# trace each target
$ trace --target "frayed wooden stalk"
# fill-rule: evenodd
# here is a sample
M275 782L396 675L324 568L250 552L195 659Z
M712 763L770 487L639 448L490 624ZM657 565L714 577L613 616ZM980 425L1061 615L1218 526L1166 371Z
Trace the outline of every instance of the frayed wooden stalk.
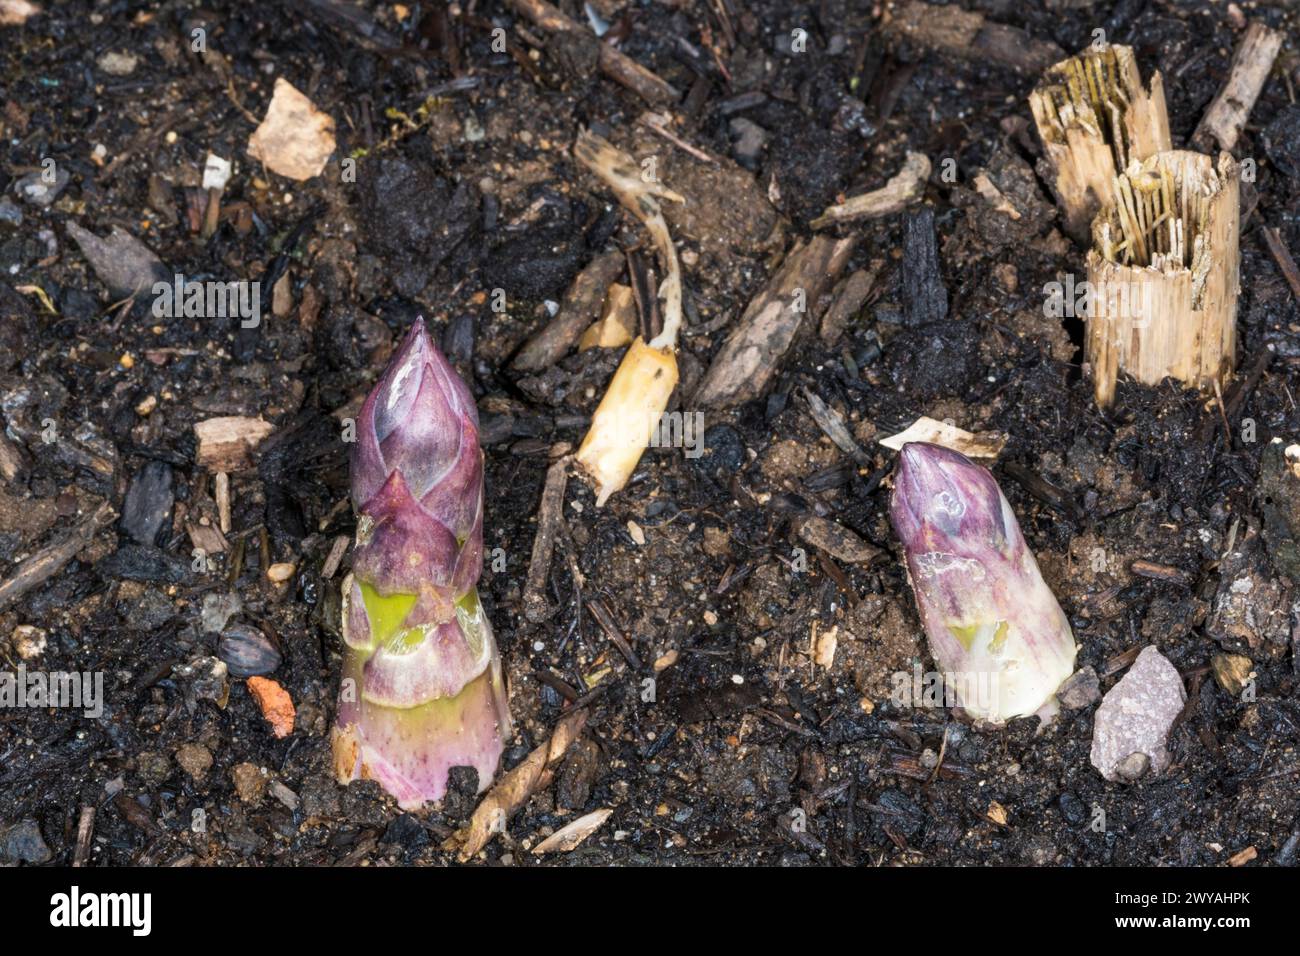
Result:
M1086 361L1091 365L1098 405L1107 406L1113 401L1118 374L1122 371L1143 384L1156 385L1167 376L1208 392L1223 387L1235 366L1235 324L1239 279L1239 167L1229 154L1221 153L1216 167L1209 157L1189 151L1168 151L1133 166L1113 184L1118 203L1099 214L1093 225L1093 246L1088 255Z
M1100 209L1115 205L1113 185L1117 176L1132 164L1172 148L1161 73L1153 73L1148 90L1143 87L1132 49L1118 44L1091 48L1051 67L1038 87L1030 94L1030 103L1049 167L1044 176L1052 182L1065 215L1067 232L1080 243L1088 240L1091 222Z

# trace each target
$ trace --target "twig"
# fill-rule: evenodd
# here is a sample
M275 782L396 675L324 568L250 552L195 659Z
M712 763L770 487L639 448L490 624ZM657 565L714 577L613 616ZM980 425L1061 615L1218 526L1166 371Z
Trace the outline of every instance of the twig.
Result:
M615 622L610 612L603 602L597 598L591 598L586 601L587 607L606 634L610 640L617 648L634 670L640 671L642 667L642 662L622 633Z
M667 128L665 118L662 114L647 111L641 114L639 121L652 131L663 137L694 157L708 163L716 165L717 161L713 156L689 144L673 133Z
M750 301L737 326L718 352L695 392L694 401L701 406L730 407L760 396L772 381L807 317L815 322L819 299L832 285L846 264L858 240L856 235L837 240L824 235L819 235L793 249L762 291Z
M554 318L525 343L511 364L520 371L535 372L548 368L565 355L587 327L597 320L608 288L616 279L624 264L623 255L616 250L599 254L575 277Z
M1192 144L1203 151L1210 150L1212 138L1225 151L1232 151L1262 90L1283 42L1282 33L1257 21L1250 24L1235 51L1228 77L1203 116L1191 139Z
M607 42L599 42L599 68L605 75L634 92L652 105L677 103L681 97L680 92L670 84L617 49ZM508 0L510 6L548 33L578 33L584 36L591 36L585 26L573 20L545 0Z
M1262 231L1269 250L1287 282L1298 305L1300 305L1300 270L1276 229L1272 227L1263 227Z
M77 836L72 867L83 867L89 857L90 845L94 830L94 823L96 815L96 807L92 803L81 807L77 831Z
M19 565L15 573L6 581L0 584L0 610L4 610L27 593L57 573L91 541L98 530L114 518L116 514L108 503L103 503L94 513L61 539L32 555Z
M852 197L839 204L827 207L820 217L811 222L812 229L820 229L829 225L861 219L874 219L883 217L899 211L918 199L923 194L931 169L930 160L922 153L908 152L904 165L883 187L864 194Z
M563 518L562 508L568 477L570 456L563 456L555 461L548 470L543 489L538 513L537 526L524 593L525 616L531 623L540 623L552 617L559 608L550 605L544 596L554 550L555 539Z

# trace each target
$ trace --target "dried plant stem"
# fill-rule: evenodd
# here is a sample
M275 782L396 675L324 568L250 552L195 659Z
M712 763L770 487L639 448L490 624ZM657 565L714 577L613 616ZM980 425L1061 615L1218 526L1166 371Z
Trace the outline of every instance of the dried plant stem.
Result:
M1208 156L1186 151L1167 151L1132 165L1111 184L1116 203L1099 214L1093 224L1093 246L1088 256L1090 306L1087 310L1086 358L1092 368L1098 405L1112 402L1118 373L1124 372L1141 383L1155 385L1168 376L1208 392L1223 385L1235 366L1235 324L1239 279L1239 167L1227 153L1220 154L1217 167Z
M574 147L575 158L604 181L614 191L620 202L646 226L657 247L665 277L658 291L663 304L663 330L648 343L637 337L628 349L592 419L591 427L576 455L576 462L596 484L598 506L626 484L652 437L679 377L675 351L682 322L682 287L679 261L658 199L684 202L683 198L644 173L632 158L590 131L582 131Z
M1116 177L1132 163L1172 148L1161 74L1155 72L1147 89L1143 87L1132 49L1121 45L1094 46L1049 68L1038 88L1030 96L1030 104L1045 151L1048 168L1043 175L1052 182L1065 213L1068 232L1079 242L1086 242L1091 221L1099 209L1115 205L1114 185Z

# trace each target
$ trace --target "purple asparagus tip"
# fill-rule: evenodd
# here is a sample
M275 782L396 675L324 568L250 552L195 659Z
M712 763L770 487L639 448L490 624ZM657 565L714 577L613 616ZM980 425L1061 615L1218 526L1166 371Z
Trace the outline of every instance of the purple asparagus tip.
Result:
M346 652L334 741L336 771L343 782L360 777L376 779L407 808L443 798L450 768L463 765L477 769L480 789L486 788L495 773L511 725L499 659L489 622L478 601L476 583L482 568L483 469L476 408L469 389L430 340L422 318L413 325L360 410L351 471L353 504L359 518L352 573L344 583L343 628Z
M895 471L890 517L903 548L908 572L932 654L946 677L952 676L961 708L978 718L1000 723L1013 717L1051 711L1057 689L1073 670L1075 647L1070 627L1023 538L1015 516L991 473L955 450L920 442L903 445Z

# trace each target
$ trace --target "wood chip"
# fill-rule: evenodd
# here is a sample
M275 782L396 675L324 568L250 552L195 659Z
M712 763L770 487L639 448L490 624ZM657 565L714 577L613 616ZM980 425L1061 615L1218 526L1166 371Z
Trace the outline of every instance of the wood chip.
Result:
M258 418L229 416L209 419L195 423L194 429L198 442L196 462L199 466L215 472L236 472L248 469L253 466L252 451L274 431L274 426Z
M838 627L833 626L827 631L817 636L815 644L815 663L825 669L830 669L833 665L838 643Z
M959 452L973 459L996 459L1006 445L1007 436L997 432L973 433L923 415L901 433L879 439L880 445L898 452L904 444L918 441L939 445Z
M1064 51L1054 43L1037 39L1023 30L988 20L984 14L965 10L957 5L938 6L913 0L896 12L886 26L887 32L905 37L922 46L952 54L969 60L1004 65L1022 72L1038 72L1064 57Z
M334 576L338 569L349 544L349 538L345 535L338 535L334 539L329 553L322 567L322 576L327 580Z
M289 693L276 681L258 676L254 676L247 679L248 688L270 726L275 737L284 738L293 732L296 716L295 708Z
M0 26L16 26L24 24L30 17L40 12L40 7L25 0L0 0Z
M612 813L613 809L605 808L594 811L574 820L537 845L532 852L537 855L552 852L569 852L576 848L601 826Z
M799 537L807 543L823 550L839 560L852 564L866 564L880 556L884 552L863 539L854 532L831 520L815 516L810 516L803 519L798 531Z
M195 522L185 521L185 528L190 540L192 548L201 550L207 555L214 555L222 553L229 549L229 543L218 527Z
M1228 865L1232 867L1240 867L1256 859L1258 855L1256 848L1252 845L1233 855L1228 861Z
M1239 698L1247 684L1254 676L1253 663L1249 657L1232 654L1216 654L1211 657L1211 669L1217 682L1224 691L1234 698Z
M1000 826L1006 826L1008 821L1008 813L1005 807L996 801L990 801L986 814L987 819Z
M294 180L303 181L320 175L335 148L334 121L329 115L318 110L310 100L283 78L277 78L265 118L249 140L248 154L266 165L271 171Z

